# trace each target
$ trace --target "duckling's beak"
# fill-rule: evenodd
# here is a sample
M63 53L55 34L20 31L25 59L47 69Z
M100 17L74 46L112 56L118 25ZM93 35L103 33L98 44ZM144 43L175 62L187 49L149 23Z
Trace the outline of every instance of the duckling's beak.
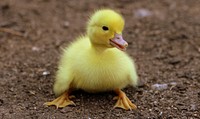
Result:
M119 49L120 50L125 51L127 46L128 46L128 44L123 38L121 34L115 34L114 38L110 39L110 44L115 47Z

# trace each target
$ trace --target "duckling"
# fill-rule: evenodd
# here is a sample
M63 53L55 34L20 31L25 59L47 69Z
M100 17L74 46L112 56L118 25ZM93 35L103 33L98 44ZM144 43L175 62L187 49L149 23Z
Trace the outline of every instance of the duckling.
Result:
M128 44L122 37L122 33L124 26L124 20L122 16L118 13L112 10L108 9L103 9L95 12L90 19L87 25L87 31L86 35L80 37L75 40L71 45L64 49L64 52L59 63L58 70L56 74L56 78L53 90L56 96L58 96L56 99L50 102L46 102L45 105L49 106L54 105L58 108L61 108L70 105L75 105L75 103L70 99L74 96L70 96L71 91L79 89L89 92L94 93L108 91L114 91L118 95L112 99L118 100L117 101L114 107L122 108L126 110L137 109L136 105L132 103L126 95L121 89L122 89L129 85L132 86L137 86L138 78L134 62L124 51L125 51Z

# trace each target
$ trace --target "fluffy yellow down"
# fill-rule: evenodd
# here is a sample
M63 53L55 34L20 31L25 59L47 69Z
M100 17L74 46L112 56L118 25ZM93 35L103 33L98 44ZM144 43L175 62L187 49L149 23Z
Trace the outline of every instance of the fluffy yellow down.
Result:
M118 89L122 89L128 85L135 86L137 83L137 75L134 63L132 59L124 52L114 47L112 47L108 44L108 40L103 40L112 37L114 32L118 33L122 33L124 25L124 21L122 17L117 13L111 10L100 10L95 13L91 18L88 24L87 31L87 35L77 38L69 47L65 48L63 54L59 63L59 65L54 86L54 92L57 96L61 94L70 89L74 90L77 89L81 89L88 92L97 92L108 91ZM109 26L109 31L104 34L98 26L102 26L100 25L105 25ZM105 17L109 15L110 17Z

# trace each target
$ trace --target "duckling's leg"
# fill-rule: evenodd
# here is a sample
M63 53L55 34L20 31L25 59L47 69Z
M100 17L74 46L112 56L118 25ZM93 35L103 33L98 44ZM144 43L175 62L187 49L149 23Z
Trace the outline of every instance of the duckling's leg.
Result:
M75 103L74 102L70 100L70 98L74 98L74 96L69 96L69 92L65 92L67 93L64 93L60 96L54 100L53 101L44 103L44 105L50 106L55 105L57 109L58 108L62 108L65 107L69 105L75 105Z
M114 107L115 109L117 107L122 108L126 110L129 110L130 108L130 110L138 108L137 107L137 106L131 102L123 91L119 89L116 89L115 92L119 95L113 98L115 99L113 100L117 100L117 102Z

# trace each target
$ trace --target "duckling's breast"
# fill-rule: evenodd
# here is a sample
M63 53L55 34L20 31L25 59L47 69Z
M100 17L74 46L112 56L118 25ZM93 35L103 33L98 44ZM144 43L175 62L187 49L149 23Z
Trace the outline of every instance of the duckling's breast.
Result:
M120 89L125 87L129 84L131 83L130 77L130 68L129 68L132 64L126 57L114 56L116 55L111 53L109 54L105 54L104 56L91 54L87 56L82 56L85 58L76 63L76 66L73 66L74 74L74 78L72 84L73 87L77 89L81 89L86 91L89 92L98 92L112 90L119 88L121 88ZM123 63L126 62L125 64ZM126 64L129 63L131 64Z

